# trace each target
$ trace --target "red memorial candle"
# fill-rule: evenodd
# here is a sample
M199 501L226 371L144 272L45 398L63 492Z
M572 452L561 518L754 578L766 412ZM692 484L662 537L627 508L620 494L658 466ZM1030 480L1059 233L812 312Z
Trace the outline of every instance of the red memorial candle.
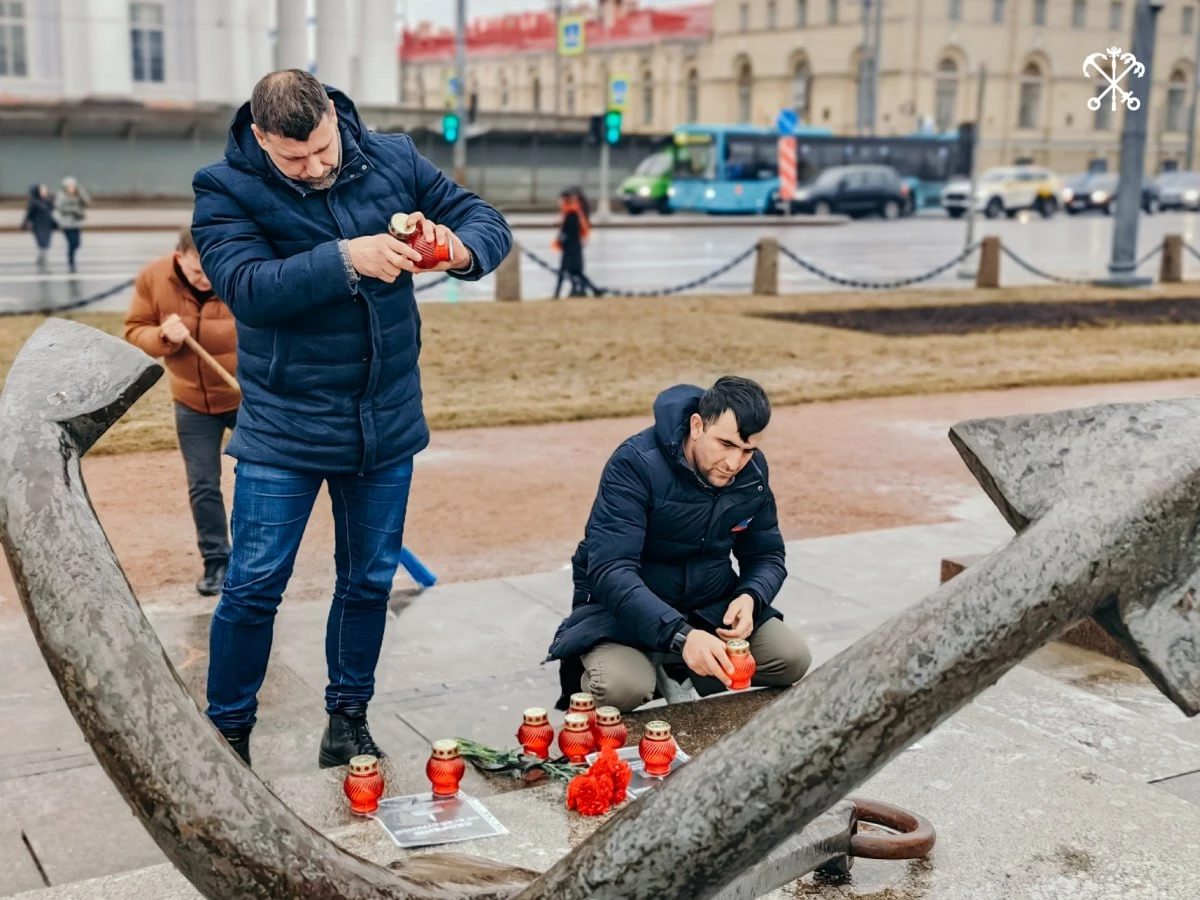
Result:
M677 745L671 733L671 726L663 721L653 721L646 724L644 736L639 743L639 754L644 764L646 775L660 777L669 774L672 762L677 755Z
M588 720L587 716L581 713L569 713L565 717L563 729L559 732L558 739L559 747L563 755L567 756L571 763L581 764L586 762L586 756L595 749L595 737Z
M378 810L378 802L384 791L384 780L380 771L377 757L370 755L360 755L352 758L348 765L348 773L344 782L344 791L350 802L352 812L359 815L367 815Z
M455 796L458 792L461 779L465 773L466 765L460 755L457 741L450 739L433 742L431 756L426 765L426 773L432 785L432 793L435 798L443 798Z
M618 750L625 745L628 735L628 730L622 719L619 709L615 707L607 706L596 709L596 725L594 729L597 742L597 749L602 751L607 748Z
M756 670L756 663L751 653L748 641L741 639L734 639L726 642L726 650L734 668L731 678L731 690L742 690L750 687L751 680Z
M523 723L517 731L516 736L526 754L538 757L543 760L548 759L550 746L554 738L554 727L549 723L546 709L535 707L524 710Z
M450 260L450 243L440 245L425 239L422 224L409 224L407 212L394 214L389 223L389 234L408 244L422 255L419 268L432 268L441 262Z

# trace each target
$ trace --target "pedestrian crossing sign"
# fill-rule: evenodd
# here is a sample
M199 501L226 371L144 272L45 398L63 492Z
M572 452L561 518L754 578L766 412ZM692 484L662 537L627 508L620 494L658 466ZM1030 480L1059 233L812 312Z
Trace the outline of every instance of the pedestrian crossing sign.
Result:
M580 55L584 50L585 45L584 28L584 19L580 17L564 17L561 21L559 33L559 54L565 56Z
M613 75L610 81L610 90L608 108L622 111L626 111L628 106L628 90L629 80L628 76L622 75Z

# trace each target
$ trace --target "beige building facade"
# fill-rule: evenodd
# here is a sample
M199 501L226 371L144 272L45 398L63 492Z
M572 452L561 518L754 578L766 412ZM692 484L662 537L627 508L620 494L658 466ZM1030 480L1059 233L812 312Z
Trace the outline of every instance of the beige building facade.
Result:
M1080 171L1097 158L1117 167L1122 110L1113 111L1109 97L1097 112L1086 105L1108 82L1082 74L1085 58L1115 46L1130 51L1135 0L884 0L875 131L880 134L910 134L923 126L945 131L975 118L980 67L986 68L979 163L986 166L1027 158L1063 173ZM626 76L630 85L626 131L665 134L679 124L691 122L771 124L784 106L796 109L803 121L849 135L858 131L859 72L864 43L862 0L717 0L710 6L711 24L706 38L646 34L644 42L601 48L562 61L557 102L554 50L470 54L468 83L480 109L553 112L582 116L603 111L609 74ZM1150 107L1146 169L1154 173L1171 160L1183 168L1195 71L1196 28L1200 28L1199 0L1167 0L1159 17L1152 90L1143 78L1125 83ZM402 103L429 107L444 106L453 57L403 61Z

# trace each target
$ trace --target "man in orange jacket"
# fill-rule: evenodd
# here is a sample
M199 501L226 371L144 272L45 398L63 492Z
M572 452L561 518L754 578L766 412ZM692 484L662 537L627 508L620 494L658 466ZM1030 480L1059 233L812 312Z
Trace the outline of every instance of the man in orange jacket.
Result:
M148 264L136 278L133 300L125 322L124 338L154 358L163 358L174 403L176 430L187 473L189 497L205 572L195 586L202 596L219 595L226 575L230 549L225 507L221 487L221 447L226 429L234 429L241 395L184 343L188 334L232 374L236 371L237 341L235 320L226 305L215 296L188 228L181 230L175 251Z

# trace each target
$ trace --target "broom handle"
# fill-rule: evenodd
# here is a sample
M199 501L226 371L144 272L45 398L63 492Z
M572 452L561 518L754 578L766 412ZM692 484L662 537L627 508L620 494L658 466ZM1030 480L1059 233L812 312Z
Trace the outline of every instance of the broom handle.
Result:
M234 376L226 369L190 335L186 335L184 339L185 344L216 372L229 386L240 393L240 385Z

